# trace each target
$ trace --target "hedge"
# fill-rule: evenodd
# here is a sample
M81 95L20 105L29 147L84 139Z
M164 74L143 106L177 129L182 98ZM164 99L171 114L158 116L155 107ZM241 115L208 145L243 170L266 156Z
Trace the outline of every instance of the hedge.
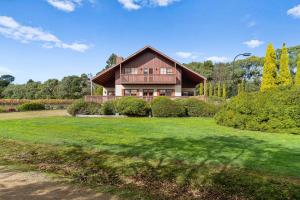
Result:
M116 102L116 109L118 113L122 115L133 116L146 116L149 112L149 108L146 102L142 99L137 98L133 97L125 97L118 99Z
M151 102L151 106L152 114L154 117L181 117L186 115L185 109L183 105L176 101L174 101L167 97L157 97Z
M23 104L19 106L18 106L17 110L20 111L34 111L41 110L45 110L45 106L43 104L37 103L27 103Z
M80 99L73 102L67 109L67 111L70 115L75 116L78 114L89 115L100 115L101 113L101 105L96 103L92 103L84 102L86 101Z
M300 133L300 88L289 88L285 87L281 88L266 91L266 92L243 93L238 96L233 98L216 116L215 118L218 124L243 129L263 131L273 132L282 130L293 133Z
M220 110L221 106L217 104L211 103L207 103L203 101L199 100L195 98L190 98L186 99L180 100L178 102L183 105L186 111L186 116L193 117L212 117Z

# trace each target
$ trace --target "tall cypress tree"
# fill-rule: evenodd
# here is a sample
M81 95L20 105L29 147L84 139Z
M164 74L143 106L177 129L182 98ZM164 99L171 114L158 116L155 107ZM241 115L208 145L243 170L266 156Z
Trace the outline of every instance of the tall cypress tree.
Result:
M227 97L227 92L226 83L223 83L223 90L222 94L224 99L228 98Z
M219 81L218 86L218 97L221 97L221 83Z
M289 58L288 51L285 44L283 44L283 46L280 61L279 81L280 85L287 86L292 84L292 78L289 67Z
M263 69L263 74L262 81L260 89L261 91L265 91L269 89L273 88L277 86L277 79L276 60L276 54L273 46L271 42L268 46L266 53L264 66Z
M300 87L300 53L298 54L297 65L297 70L295 78L295 85Z
M200 83L199 90L199 94L200 96L203 95L204 88L203 87L203 83Z
M212 97L213 95L213 87L212 83L209 83L209 97Z

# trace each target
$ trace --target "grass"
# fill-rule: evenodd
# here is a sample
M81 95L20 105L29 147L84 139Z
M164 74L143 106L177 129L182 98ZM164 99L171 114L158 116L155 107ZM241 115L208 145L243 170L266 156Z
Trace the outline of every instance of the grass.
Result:
M94 186L111 186L115 192L129 194L130 198L171 199L189 199L198 198L209 199L213 198L242 199L246 198L275 199L287 199L300 198L300 136L296 135L243 131L216 125L213 119L197 118L176 118L172 119L142 118L100 119L60 117L0 120L0 148L5 149L0 155L0 159L10 162L26 163L43 170L60 173L73 177L77 181L90 184Z

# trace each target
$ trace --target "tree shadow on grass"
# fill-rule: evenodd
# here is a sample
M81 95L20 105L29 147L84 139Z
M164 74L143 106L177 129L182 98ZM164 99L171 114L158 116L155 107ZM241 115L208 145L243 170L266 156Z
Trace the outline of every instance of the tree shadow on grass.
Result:
M298 181L300 176L300 148L291 150L278 145L273 145L264 141L247 137L219 136L213 136L200 139L191 139L165 138L161 139L145 138L142 139L134 145L118 145L102 144L117 150L117 155L128 158L137 158L141 159L126 166L127 170L132 170L136 181L144 184L147 190L174 198L179 198L185 196L187 198L192 196L206 199L217 198L228 198L233 199L239 197L247 198L286 199L299 198L300 190L298 186L292 186L283 181L278 181L280 176L286 177L290 177Z
M273 145L264 141L247 137L219 136L212 136L199 139L185 138L163 138L159 139L151 138L143 138L134 144L111 144L103 143L99 145L109 147L111 151L93 151L84 149L80 146L74 146L70 148L55 147L47 148L29 146L17 148L17 144L5 148L11 148L10 152L16 152L11 157L23 162L35 165L40 169L64 174L72 177L75 181L90 184L94 186L101 186L108 185L123 190L135 190L152 199L300 199L300 186L287 181L280 180L275 176L280 175L286 177L290 176L299 181L300 161L300 148L291 150L278 145ZM141 196L131 197L132 200Z

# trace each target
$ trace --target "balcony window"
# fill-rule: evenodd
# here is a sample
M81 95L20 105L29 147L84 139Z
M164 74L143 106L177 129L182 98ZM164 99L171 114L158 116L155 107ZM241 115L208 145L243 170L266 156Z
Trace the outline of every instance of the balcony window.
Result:
M160 68L160 74L166 75L167 74L173 74L173 69L171 68L162 67L164 68Z
M148 75L149 73L149 69L148 68L144 68L144 75Z
M163 74L161 75L166 74L167 74L167 68L160 68L160 74Z
M136 89L125 89L124 92L124 96L138 96L138 90Z
M124 73L127 74L137 74L137 68L127 67L125 68L124 69Z
M174 90L172 89L162 89L158 90L159 97L160 96L173 96L173 94Z

